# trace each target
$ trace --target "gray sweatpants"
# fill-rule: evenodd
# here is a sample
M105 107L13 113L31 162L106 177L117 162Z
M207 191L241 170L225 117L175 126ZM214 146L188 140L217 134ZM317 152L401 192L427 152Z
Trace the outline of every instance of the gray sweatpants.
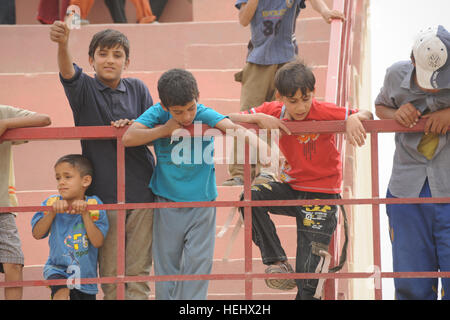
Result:
M155 275L205 274L211 273L214 251L216 223L216 207L206 208L155 208L154 213L153 236L153 256ZM206 300L209 280L196 280L194 281L157 281L155 287L157 300ZM164 198L158 197L157 202L171 202Z

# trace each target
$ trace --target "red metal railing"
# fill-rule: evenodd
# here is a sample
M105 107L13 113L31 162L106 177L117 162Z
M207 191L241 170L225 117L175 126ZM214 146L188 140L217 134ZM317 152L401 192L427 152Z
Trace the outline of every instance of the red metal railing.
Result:
M381 272L379 204L410 203L450 203L450 198L379 198L378 171L378 134L385 132L416 132L423 131L424 121L420 121L413 129L405 129L392 120L373 120L364 122L365 129L370 133L371 155L372 198L331 200L336 205L372 205L374 265L379 268L380 273L366 272L345 272L320 274L306 273L284 274L265 274L253 273L252 264L251 215L251 206L270 206L319 205L330 204L330 200L251 201L251 184L248 145L246 149L246 163L244 167L244 201L157 203L125 203L124 147L120 141L125 130L108 127L34 128L8 130L0 140L68 140L91 139L117 139L117 204L89 205L88 209L118 210L117 238L118 249L117 260L117 277L80 279L80 283L117 283L117 299L124 299L125 283L146 281L221 280L245 280L245 299L253 299L253 279L275 278L332 279L373 278L378 284L382 278L415 278L450 277L450 272ZM125 276L125 210L137 208L182 207L245 207L244 230L245 263L244 273L234 274L144 276ZM355 0L335 0L332 8L345 12L346 22L333 21L331 25L330 46L325 100L343 106L347 105L349 90L349 68L351 64L352 42L352 22L355 16ZM327 122L291 122L287 125L293 133L343 133L345 129L345 121L329 121ZM67 280L32 280L12 282L0 282L0 287L65 285ZM14 212L32 212L48 210L46 206L14 206ZM335 299L334 281L327 281L326 299ZM375 299L382 299L381 286L375 286ZM0 207L0 212L10 211L11 207ZM330 251L335 254L338 250L332 246Z
M32 140L75 139L117 139L118 189L118 204L90 205L88 209L118 210L122 217L121 223L118 223L118 253L117 257L118 269L116 277L109 277L81 279L79 283L116 283L118 287L117 295L118 299L124 299L124 283L129 282L151 281L213 280L245 280L245 299L253 299L252 287L254 279L275 278L301 278L306 279L323 278L328 279L361 278L377 278L373 281L391 277L450 277L450 272L423 272L391 273L381 272L377 274L366 272L354 272L318 274L304 273L271 275L252 272L251 235L251 214L245 214L245 266L244 273L234 274L188 275L153 276L126 276L124 272L124 240L124 214L125 210L134 208L185 207L242 207L249 212L253 206L270 206L317 205L331 204L329 200L250 201L250 164L245 165L244 201L187 202L171 203L124 203L125 190L124 185L124 147L120 141L125 129L117 129L110 127L77 127L73 128L30 128L9 130L2 136L2 140ZM425 120L421 120L415 128L409 129L402 127L392 120L373 120L364 122L364 126L371 135L372 166L371 164L373 180L377 180L378 168L378 133L387 132L414 132L423 131ZM336 204L356 205L361 204L371 204L377 211L381 203L450 203L450 198L402 198L387 199L376 197L365 199L344 199L332 200ZM328 121L326 122L290 122L286 124L293 133L329 133L334 132L341 133L345 131L345 121ZM35 286L61 285L66 283L66 280L28 280L13 282L0 282L0 287ZM32 212L48 210L47 206L20 206L14 208L14 212ZM380 243L378 226L378 233L374 233L374 243ZM11 207L0 207L0 212L10 211ZM381 292L375 297L381 300ZM379 194L374 189L372 194ZM372 187L378 186L376 181ZM377 214L373 219L379 219Z
M333 20L331 24L326 84L325 95L325 101L335 103L336 105L348 107L347 100L349 92L348 85L349 81L347 75L347 65L350 65L352 43L349 41L351 32L351 28L354 16L354 11L353 0L333 0L333 9L344 13L345 19L345 23L339 20ZM341 229L340 219L338 215L337 229L332 238L329 247L329 251L335 264L339 262L339 252ZM326 281L324 289L324 295L325 299L332 300L336 300L336 281ZM343 171L345 174L345 164L346 146L342 135L337 135L337 146L341 153L341 158L344 165Z

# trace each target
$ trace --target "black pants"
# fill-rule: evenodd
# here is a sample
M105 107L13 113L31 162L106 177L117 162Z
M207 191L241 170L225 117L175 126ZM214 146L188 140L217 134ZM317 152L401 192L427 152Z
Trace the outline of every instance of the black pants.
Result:
M116 23L127 23L127 20L125 12L125 0L104 0L105 4L108 8L111 16L115 24ZM167 2L167 0L150 0L149 3L151 7L152 12L156 17L158 21L162 13Z
M167 2L167 0L149 0L153 15L155 15L157 18L158 21L162 13Z
M337 220L337 205L312 205L310 206L288 206L252 207L252 238L254 242L260 249L263 263L269 265L279 261L286 261L287 257L278 237L275 226L268 213L295 217L297 224L297 232L296 273L314 273L321 257L316 253L321 249L327 250L332 236L336 228ZM339 194L316 193L299 191L292 189L289 184L277 182L271 182L267 184L252 186L252 200L272 200L339 199ZM318 283L318 279L296 279L298 291L296 299L301 300L312 299Z
M15 0L1 0L0 3L0 24L16 24L16 15L15 4Z
M125 0L104 0L106 6L108 7L109 11L114 23L127 23L127 20L125 12Z
M96 300L96 294L88 294L74 288L75 289L70 289L69 294L70 301L71 300ZM65 285L52 285L50 286L49 286L51 290L51 298L53 299L54 296L58 290L68 287ZM64 276L56 274L49 276L48 280L57 279L66 279Z

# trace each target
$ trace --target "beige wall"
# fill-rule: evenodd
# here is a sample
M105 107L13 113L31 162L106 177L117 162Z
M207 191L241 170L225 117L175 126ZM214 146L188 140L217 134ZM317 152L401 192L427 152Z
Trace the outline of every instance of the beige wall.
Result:
M355 105L362 109L366 109L373 112L371 92L371 70L369 17L368 8L371 2L368 0L364 0L364 4L360 5L362 10L359 22L361 31L359 39L360 46L355 46L355 48L361 48L359 54L359 66L352 66L352 76ZM353 239L351 248L353 259L349 266L349 272L374 272L373 263L372 213L372 205L357 205L354 209L353 220L351 231ZM371 165L370 136L368 136L365 146L356 150L355 157L355 181L353 198L371 198L372 194L371 185ZM358 300L369 299L374 299L374 279L352 279L349 298Z

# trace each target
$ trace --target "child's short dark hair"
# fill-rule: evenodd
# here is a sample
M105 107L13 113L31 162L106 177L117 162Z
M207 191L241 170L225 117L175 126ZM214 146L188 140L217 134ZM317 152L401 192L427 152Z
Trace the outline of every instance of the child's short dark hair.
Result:
M80 176L83 177L89 174L92 178L94 174L94 170L91 161L87 158L82 155L78 154L71 154L63 156L57 160L54 167L62 163L68 163L70 164L80 172Z
M275 76L275 87L279 93L283 96L290 97L294 96L300 88L302 95L307 95L307 90L314 91L315 87L315 77L311 69L307 66L302 61L297 59L282 66L277 72Z
M183 69L179 69L175 68L167 71L161 76L158 82L158 89L159 97L163 106L167 108L173 106L183 106L192 101L198 99L199 93L196 80L195 79L191 72Z
M118 45L122 46L125 52L126 58L127 60L129 57L129 53L130 47L128 38L124 34L119 31L110 29L107 29L96 33L93 37L90 44L88 54L93 59L95 51L97 47L104 48L114 48Z

